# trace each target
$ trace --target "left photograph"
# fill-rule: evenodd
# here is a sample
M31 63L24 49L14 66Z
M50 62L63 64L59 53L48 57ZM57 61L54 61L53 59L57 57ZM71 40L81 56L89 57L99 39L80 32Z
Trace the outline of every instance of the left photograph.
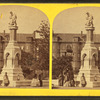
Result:
M37 9L32 7L12 5L9 5L5 6L0 6L0 88L49 88L49 42L50 28L49 21L46 15L41 11Z

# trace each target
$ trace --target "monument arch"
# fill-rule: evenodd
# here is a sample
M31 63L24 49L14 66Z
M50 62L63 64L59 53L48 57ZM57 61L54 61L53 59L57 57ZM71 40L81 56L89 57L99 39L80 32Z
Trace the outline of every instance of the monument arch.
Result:
M82 63L81 61L82 65L82 68L84 68L84 61L86 60L86 56L88 56L84 53L82 57Z
M97 55L94 53L92 56L92 63L93 67L96 67L97 65Z
M15 64L15 67L19 67L20 55L21 54L17 53L14 60Z
M8 58L10 58L10 53L6 53L5 58L5 62L4 60L5 64L5 67L7 67L8 63L9 65L8 61L9 63Z

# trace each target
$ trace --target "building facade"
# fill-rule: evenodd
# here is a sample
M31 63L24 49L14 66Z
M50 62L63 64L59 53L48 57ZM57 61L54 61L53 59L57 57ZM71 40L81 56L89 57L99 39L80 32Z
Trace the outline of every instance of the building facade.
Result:
M78 33L73 33L75 34L69 33L54 33L53 36L53 58L56 58L64 55L65 56L69 55L73 57L73 59L72 63L73 69L78 71L81 65L81 51L83 48L86 41L86 34L85 34L82 32ZM100 35L98 34L94 34L93 40L96 48L97 48L98 52L98 57L99 55L98 59L99 57L98 64L99 66L98 67L100 68L100 60L99 62L100 58L100 47L99 49L100 45L100 38L99 40Z

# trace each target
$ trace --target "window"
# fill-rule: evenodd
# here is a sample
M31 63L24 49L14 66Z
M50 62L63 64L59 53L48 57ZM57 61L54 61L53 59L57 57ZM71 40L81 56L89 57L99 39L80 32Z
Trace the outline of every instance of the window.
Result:
M67 45L67 50L65 51L72 53L72 47L69 45Z

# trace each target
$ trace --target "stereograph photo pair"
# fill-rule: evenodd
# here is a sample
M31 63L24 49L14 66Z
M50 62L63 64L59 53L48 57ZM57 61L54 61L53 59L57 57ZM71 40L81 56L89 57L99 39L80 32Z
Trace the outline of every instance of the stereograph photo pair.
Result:
M0 13L1 11L0 20L1 25L0 28L0 83L0 87L3 88L49 88L49 71L50 65L49 67L50 58L49 60L50 40L50 25L49 20L45 14L41 11L35 8L32 7L9 5L7 6L0 6ZM59 13L55 18L53 22L52 41L52 54L52 89L69 89L71 88L76 89L80 89L99 88L100 86L100 53L99 49L100 45L99 32L99 23L100 14L98 13L100 9L99 7L77 7L73 8L67 9Z

